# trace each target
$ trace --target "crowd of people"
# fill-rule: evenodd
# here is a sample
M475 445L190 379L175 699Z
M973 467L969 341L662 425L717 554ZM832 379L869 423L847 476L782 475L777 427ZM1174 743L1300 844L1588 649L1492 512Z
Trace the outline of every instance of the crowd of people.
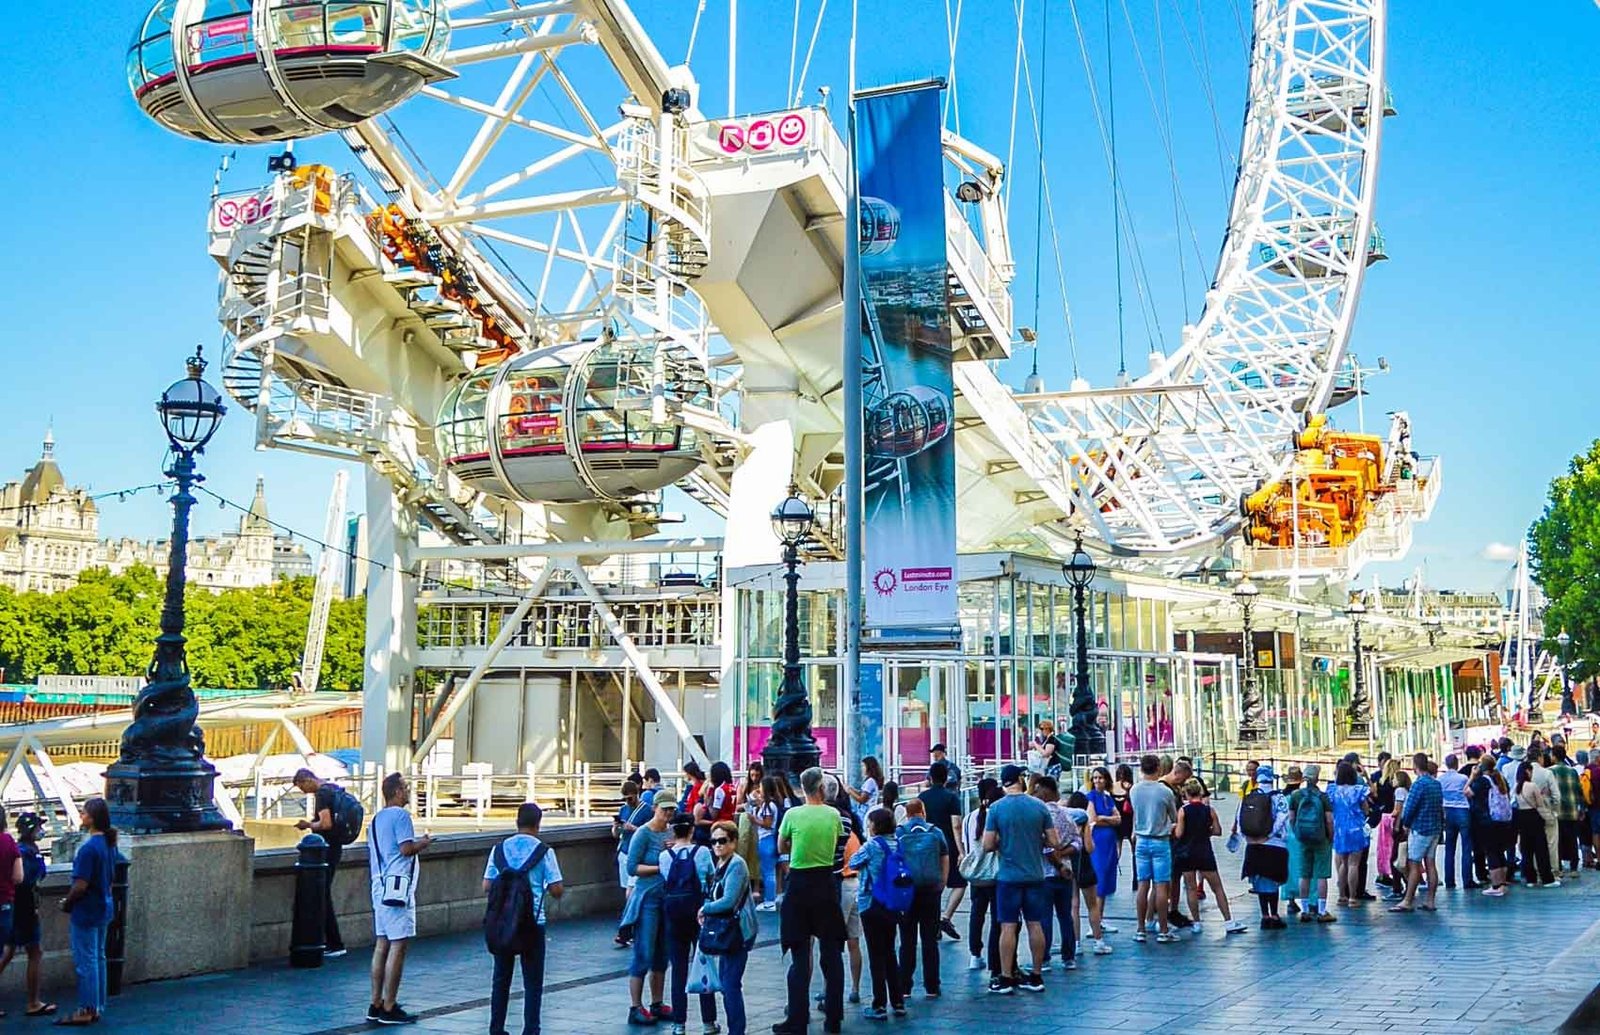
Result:
M777 912L778 937L789 958L785 1019L772 1029L779 1035L806 1031L813 1007L820 1007L824 1031L838 1031L847 1005L872 1021L908 1015L917 986L927 1001L941 998L939 938L965 939L972 970L986 971L991 994L1040 991L1051 969L1076 970L1079 953L1113 954L1106 902L1118 893L1123 856L1132 858L1133 942L1177 943L1181 931L1202 931L1207 900L1230 936L1251 927L1229 907L1216 842L1222 839L1257 901L1260 930L1338 921L1340 911L1384 899L1393 913L1436 910L1441 889L1461 887L1500 898L1514 882L1544 888L1594 865L1600 845L1600 762L1568 753L1559 735L1521 747L1508 740L1438 760L1420 752L1405 763L1383 752L1370 772L1354 752L1335 763L1328 781L1321 766L1247 765L1239 809L1226 829L1191 758L1144 755L1137 765L1095 766L1078 788L1045 745L1035 745L1028 766L1011 765L977 782L975 806L962 813L959 773L939 744L917 794L906 796L871 757L853 784L814 768L801 775L799 788L756 764L738 781L726 765L685 766L681 796L663 797L659 772L648 770L624 788L626 803L616 818L620 880L631 890L616 942L632 951L629 1023L687 1029L686 985L699 992L702 1032L718 1032L716 996L720 994L730 1035L743 1035L743 949L721 956L717 982L704 981L698 930L704 900L740 911L752 942L761 913ZM969 905L965 932L954 924L963 901ZM823 990L811 996L813 969L821 969Z
M739 780L725 763L684 765L679 793L668 793L656 768L634 774L622 787L623 804L613 820L618 880L627 893L614 941L630 954L628 1024L688 1030L692 997L703 1035L745 1035L744 971L766 914L788 959L785 1014L774 1035L802 1034L819 1007L825 1032L839 1032L847 1005L873 1021L909 1016L918 986L927 1008L942 997L940 939L965 940L970 970L985 972L993 995L1043 991L1047 972L1077 970L1079 953L1113 954L1106 903L1119 893L1123 857L1130 858L1135 942L1177 943L1183 930L1202 931L1207 899L1229 937L1250 929L1231 909L1215 844L1226 829L1191 758L1145 754L1136 765L1094 766L1081 774L1037 744L1026 765L1007 765L976 782L975 799L964 809L961 771L936 744L914 795L906 794L870 756L853 782L811 767L796 782L754 763ZM1436 910L1442 889L1463 888L1502 898L1514 884L1550 888L1600 865L1600 761L1536 734L1526 747L1505 739L1437 760L1422 752L1404 762L1382 752L1370 771L1354 752L1336 762L1328 783L1316 763L1285 768L1250 761L1225 844L1258 902L1260 930L1339 921L1339 912L1385 898L1392 913ZM492 851L483 878L491 971L490 1035L505 1035L512 978L522 968L524 1033L539 1032L549 904L564 894L556 853L540 839L541 809L531 801L518 809L517 831ZM417 1021L398 1001L407 947L415 936L417 861L433 840L413 828L408 781L396 772L382 783L383 806L366 826L375 936L368 1021L389 1026ZM77 853L68 897L80 1005L57 1024L93 1025L105 1007L105 938L116 837L104 801L91 798L80 817L87 837ZM20 949L27 956L28 1015L55 1013L39 996L38 818L19 815L13 840L0 816L0 972ZM361 816L347 814L346 793L306 772L295 780L314 803L304 827L346 845ZM329 899L325 953L343 953ZM968 906L964 932L954 921L963 902Z

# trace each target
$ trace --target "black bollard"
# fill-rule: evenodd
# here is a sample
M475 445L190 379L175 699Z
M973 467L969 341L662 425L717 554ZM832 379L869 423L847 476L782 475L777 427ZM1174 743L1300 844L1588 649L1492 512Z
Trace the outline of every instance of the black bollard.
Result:
M106 933L106 990L108 996L119 995L121 991L126 957L126 921L130 863L126 856L118 851L115 856L111 893L112 897L112 917Z
M314 968L322 966L324 955L325 911L327 907L326 858L327 843L317 833L308 833L298 844L299 858L295 865L295 883L289 961L292 968Z

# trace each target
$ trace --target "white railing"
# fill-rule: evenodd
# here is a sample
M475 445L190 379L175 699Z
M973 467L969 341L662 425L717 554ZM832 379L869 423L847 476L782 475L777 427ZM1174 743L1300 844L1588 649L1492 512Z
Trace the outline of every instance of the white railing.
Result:
M720 624L720 597L710 592L688 596L664 596L646 600L609 599L608 604L628 635L641 650L717 647ZM609 648L613 641L597 608L586 598L554 599L536 601L507 646L555 651L593 651ZM511 603L483 603L424 598L418 624L419 646L423 649L480 649L487 646L514 608Z
M271 381L269 395L269 414L272 421L281 426L278 433L314 437L317 431L365 441L382 440L387 418L387 402L382 396L354 389L309 381L275 378Z
M624 242L619 242L616 254L615 294L630 301L629 312L652 330L665 336L689 352L704 370L707 366L710 331L710 316L701 299L687 283L648 259L628 251ZM667 282L664 307L656 289L659 281Z
M704 245L709 221L709 193L698 175L689 164L686 145L687 135L681 130L673 133L673 144L678 153L673 158L673 176L663 185L660 136L655 123L637 118L620 134L616 151L616 165L619 182L632 188L637 198L691 231Z
M982 296L993 308L1002 325L991 328L997 338L1008 341L1011 330L1011 312L1012 300L1008 285L996 270L979 238L973 231L956 201L947 192L945 196L946 214L947 246L952 254L960 260L975 280L975 284Z

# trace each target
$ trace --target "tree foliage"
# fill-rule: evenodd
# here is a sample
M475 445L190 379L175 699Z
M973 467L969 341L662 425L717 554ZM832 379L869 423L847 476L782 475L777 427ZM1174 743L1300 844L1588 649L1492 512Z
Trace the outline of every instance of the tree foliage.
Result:
M159 626L165 584L150 568L136 567L114 575L100 568L84 572L75 586L59 593L17 592L0 587L0 665L8 682L32 682L39 674L142 675L148 665ZM269 586L211 592L191 587L185 596L187 655L193 681L198 688L285 688L300 667L315 580L303 577L281 580ZM358 600L335 600L330 613L319 685L326 689L360 689L364 659L364 604Z
M1543 622L1552 653L1559 651L1553 637L1564 627L1573 639L1569 651L1574 676L1581 679L1600 671L1600 441L1593 443L1587 452L1573 458L1566 474L1551 482L1544 512L1529 531L1531 571L1549 599Z

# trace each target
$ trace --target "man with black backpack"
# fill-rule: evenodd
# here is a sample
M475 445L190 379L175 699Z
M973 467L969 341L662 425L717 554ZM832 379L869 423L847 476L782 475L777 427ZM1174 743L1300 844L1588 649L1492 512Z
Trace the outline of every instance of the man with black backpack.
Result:
M302 768L294 775L293 784L302 793L313 796L312 818L296 822L296 828L318 834L326 843L324 950L324 958L336 958L346 954L337 919L337 911L332 890L344 847L354 842L360 834L364 820L364 808L352 794L330 781L320 780L310 768Z
M500 843L491 854L482 883L488 899L484 923L486 945L494 961L491 992L490 1035L508 1035L506 1021L513 968L520 960L524 994L524 1035L539 1035L546 952L547 901L563 896L562 876L553 850L538 838L543 812L537 804L528 801L517 809L517 833Z

